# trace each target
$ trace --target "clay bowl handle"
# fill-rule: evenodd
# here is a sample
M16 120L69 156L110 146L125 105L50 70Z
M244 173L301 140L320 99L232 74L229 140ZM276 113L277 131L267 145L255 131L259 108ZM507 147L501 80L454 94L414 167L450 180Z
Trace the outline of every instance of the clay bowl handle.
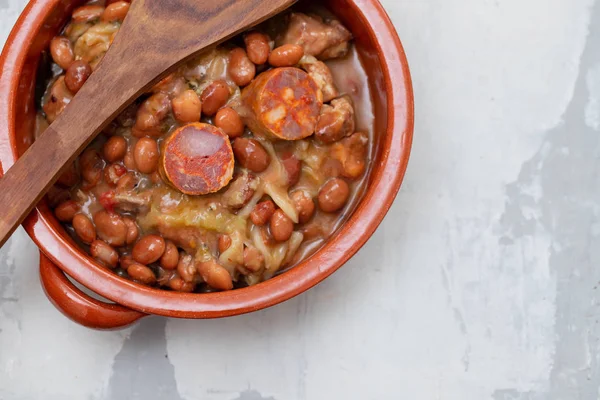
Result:
M40 252L40 278L44 291L53 304L66 316L72 320L84 326L95 329L106 330L123 328L148 315L119 305L106 303L92 298L76 287L56 265Z

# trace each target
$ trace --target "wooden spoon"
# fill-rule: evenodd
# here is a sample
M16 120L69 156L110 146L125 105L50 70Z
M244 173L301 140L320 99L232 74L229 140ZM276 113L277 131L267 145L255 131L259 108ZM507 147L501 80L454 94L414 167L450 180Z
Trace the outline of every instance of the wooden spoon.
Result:
M0 180L0 208L2 215L0 222L0 247L5 242L66 168L95 137L105 127L126 107L169 72L205 48L223 41L240 32L259 23L291 6L297 0L135 0L132 4L124 23L110 48L96 69L67 107Z

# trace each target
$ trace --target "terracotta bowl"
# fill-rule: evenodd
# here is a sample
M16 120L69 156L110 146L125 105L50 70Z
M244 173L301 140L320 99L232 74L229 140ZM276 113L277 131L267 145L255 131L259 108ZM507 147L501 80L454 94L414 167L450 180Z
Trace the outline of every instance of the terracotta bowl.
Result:
M149 288L122 278L102 267L76 246L43 200L22 225L41 250L40 273L43 286L48 296L60 310L75 321L92 328L107 329L125 326L149 314L185 318L213 318L230 316L259 310L277 304L303 292L325 279L343 265L371 236L384 217L399 190L408 163L413 131L413 96L407 60L396 31L378 0L325 0L326 4L354 34L356 46L368 74L374 104L376 149L366 193L347 222L320 250L297 266L267 281L251 287L225 292L206 294L186 294ZM77 0L31 0L17 22L0 56L0 173L11 167L32 141L36 110L34 104L35 80L41 53L66 21L72 9L82 2ZM115 303L108 303L93 299L72 284L65 274L86 287Z

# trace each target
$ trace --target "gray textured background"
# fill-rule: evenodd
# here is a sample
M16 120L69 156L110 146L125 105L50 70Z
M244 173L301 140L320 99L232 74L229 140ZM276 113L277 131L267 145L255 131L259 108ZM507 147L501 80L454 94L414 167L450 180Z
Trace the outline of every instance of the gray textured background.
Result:
M94 332L75 325L58 313L44 297L37 278L37 250L21 229L0 252L0 400L160 399L273 400L333 399L590 400L600 398L599 333L599 235L600 75L600 0L383 0L407 49L414 80L417 116L413 153L404 185L387 219L364 249L336 274L308 293L269 310L225 320L203 321L148 319L123 332ZM0 44L4 41L26 0L0 0Z

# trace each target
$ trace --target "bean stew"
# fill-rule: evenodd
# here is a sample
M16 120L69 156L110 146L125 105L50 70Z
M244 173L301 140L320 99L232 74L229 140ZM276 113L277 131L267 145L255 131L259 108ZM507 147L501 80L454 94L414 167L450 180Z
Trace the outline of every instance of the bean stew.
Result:
M100 264L119 275L144 285L182 292L208 292L226 290L257 284L296 264L317 251L351 214L365 188L371 154L373 113L366 77L348 30L327 10L305 6L297 7L196 57L168 75L119 115L78 157L46 196L56 216L76 242ZM130 7L127 1L95 0L75 9L61 34L51 40L38 121L38 135L65 109L106 53Z

